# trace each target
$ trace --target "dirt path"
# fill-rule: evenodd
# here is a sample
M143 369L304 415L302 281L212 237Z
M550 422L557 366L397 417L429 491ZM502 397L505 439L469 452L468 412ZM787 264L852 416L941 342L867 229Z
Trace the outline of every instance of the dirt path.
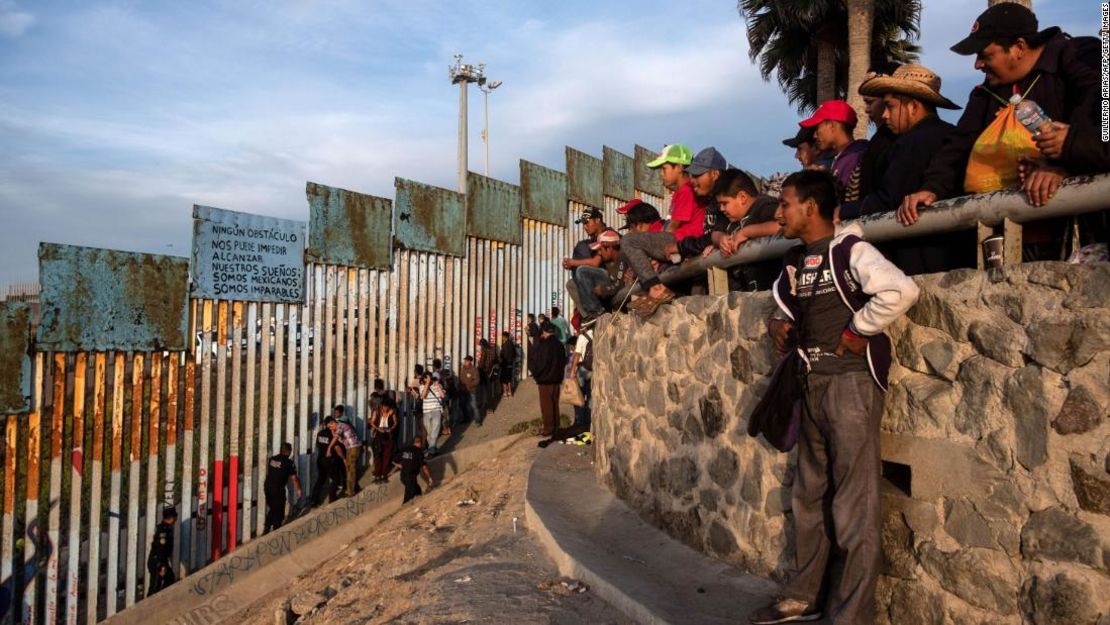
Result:
M526 436L451 481L408 504L368 534L344 548L341 556L303 577L290 580L287 590L271 595L234 619L243 625L271 625L275 623L336 624L420 623L623 624L630 621L588 590L580 593L567 588L551 563L524 524L524 494L528 468L537 452L536 437ZM534 418L535 386L525 383L516 397L504 402L482 428L472 427L457 438L458 443L469 445L506 434L513 425ZM463 500L474 500L474 504L458 505Z

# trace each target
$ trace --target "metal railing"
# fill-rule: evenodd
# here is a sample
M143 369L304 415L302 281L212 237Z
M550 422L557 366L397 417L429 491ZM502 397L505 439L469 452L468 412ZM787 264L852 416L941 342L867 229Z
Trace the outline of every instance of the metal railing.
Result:
M1079 215L1110 209L1110 174L1099 175L1074 177L1065 180L1054 198L1044 206L1036 207L1029 204L1024 193L1014 190L958 197L937 202L921 210L917 223L908 227L898 222L892 212L864 216L857 220L867 241L882 242L985 227L1006 226L1006 250L1021 250L1020 227L1013 226L1046 219ZM779 258L799 241L776 236L749 241L734 255L725 257L716 251L707 256L692 259L662 274L660 278L664 283L673 284L701 275L711 268L726 269L737 265ZM1008 262L1020 262L1020 255L1007 254Z

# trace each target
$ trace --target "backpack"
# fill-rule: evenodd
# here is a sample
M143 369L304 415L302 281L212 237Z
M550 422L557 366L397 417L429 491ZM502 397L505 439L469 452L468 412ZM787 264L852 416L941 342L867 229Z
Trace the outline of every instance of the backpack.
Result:
M805 363L797 349L791 349L776 366L772 374L770 383L749 417L747 432L752 438L762 434L768 443L780 451L788 452L795 446L800 432L802 412L805 408Z

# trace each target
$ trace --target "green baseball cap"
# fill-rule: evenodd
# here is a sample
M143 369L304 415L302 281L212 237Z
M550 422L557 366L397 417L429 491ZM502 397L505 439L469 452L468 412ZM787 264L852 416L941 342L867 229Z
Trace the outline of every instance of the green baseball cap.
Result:
M666 163L671 163L679 165L689 165L692 160L693 154L690 148L681 144L671 144L665 146L656 159L653 160L646 165L650 168L657 168Z

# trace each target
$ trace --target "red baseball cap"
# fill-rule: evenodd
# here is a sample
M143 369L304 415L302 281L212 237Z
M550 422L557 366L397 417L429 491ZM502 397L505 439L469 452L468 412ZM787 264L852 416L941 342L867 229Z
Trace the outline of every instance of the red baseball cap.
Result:
M622 214L627 214L630 209L637 205L642 203L642 200L638 198L634 198L622 206L617 209L617 213Z
M829 100L821 103L813 115L798 124L803 128L812 128L825 121L834 121L841 122L853 127L857 124L857 117L856 113L850 105L844 100Z

